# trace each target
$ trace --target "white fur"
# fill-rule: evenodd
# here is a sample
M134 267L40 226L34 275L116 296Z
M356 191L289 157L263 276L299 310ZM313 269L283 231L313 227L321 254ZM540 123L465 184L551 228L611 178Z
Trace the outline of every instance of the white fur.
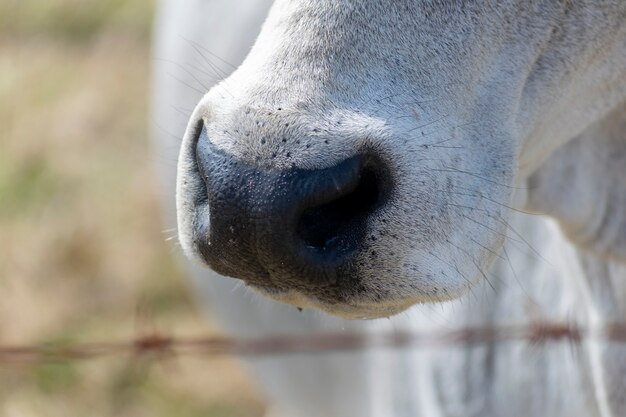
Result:
M379 239L369 248L384 256L362 273L372 292L388 294L381 303L358 299L348 310L329 311L351 317L387 315L422 301L459 298L441 305L419 305L387 321L346 321L269 302L232 282L194 265L190 269L200 295L231 333L243 336L335 330L377 332L387 329L428 329L490 323L522 323L537 319L572 320L594 326L626 318L626 214L626 161L625 110L618 105L626 96L626 6L621 2L481 2L443 6L435 2L416 8L417 2L278 1L250 55L234 74L202 97L213 79L200 86L194 77L205 77L196 67L220 76L233 70L206 50L236 65L243 60L268 9L269 1L245 0L162 2L157 23L156 64L153 135L162 153L175 154L178 148L169 135L181 137L188 117L175 110L197 107L191 119L205 118L213 142L236 157L279 166L322 167L332 165L367 143L387 155L401 177L397 198L387 214L393 221L380 228L396 239ZM566 343L534 347L524 343L411 351L372 351L259 359L249 362L279 411L293 417L526 416L626 416L626 347L584 341L576 350ZM186 219L191 209L183 197L193 190L179 184L180 241L191 256ZM574 243L551 221L508 210L513 205L554 216ZM174 177L171 171L165 177L170 211ZM277 139L287 135L301 141L284 145ZM183 157L179 177L187 179ZM259 137L268 137L267 145L259 146ZM234 133L251 131L251 138Z

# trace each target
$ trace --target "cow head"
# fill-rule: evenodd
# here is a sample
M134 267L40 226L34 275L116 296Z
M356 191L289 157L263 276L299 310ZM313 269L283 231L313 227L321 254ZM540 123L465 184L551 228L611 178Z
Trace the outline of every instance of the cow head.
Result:
M615 61L616 36L623 36L624 3L604 4L603 15L580 5L579 10L558 2L532 3L503 2L280 0L274 6L254 47L241 67L207 94L198 105L190 121L179 160L177 201L180 239L185 252L223 275L243 279L247 285L277 300L303 307L312 306L347 318L369 318L393 315L416 303L447 300L461 296L483 276L507 236L514 235L507 222L512 205L521 205L528 193L527 180L552 153L608 111L624 96L624 90L606 88L622 63Z

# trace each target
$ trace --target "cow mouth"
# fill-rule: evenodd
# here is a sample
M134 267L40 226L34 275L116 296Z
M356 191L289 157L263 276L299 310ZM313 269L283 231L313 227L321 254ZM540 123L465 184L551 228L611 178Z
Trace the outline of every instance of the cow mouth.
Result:
M320 310L330 315L340 317L347 320L370 320L390 317L400 313L406 310L415 304L416 300L410 299L366 301L358 300L335 300L321 299L316 296L304 293L300 291L289 289L287 290L272 286L247 284L247 286L264 296L280 303L291 305L299 309L313 309Z

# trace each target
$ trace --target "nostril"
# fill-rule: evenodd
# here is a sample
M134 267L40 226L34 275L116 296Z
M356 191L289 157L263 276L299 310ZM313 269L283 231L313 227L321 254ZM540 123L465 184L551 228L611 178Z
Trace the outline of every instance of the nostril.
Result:
M195 168L204 181L204 186L194 181L193 186L202 189L197 200L194 236L199 251L206 262L218 273L252 282L263 283L269 279L316 286L323 282L336 283L339 276L349 268L353 259L350 255L357 252L368 229L368 223L378 208L386 202L392 188L390 171L378 154L360 153L328 168L310 169L299 168L281 169L263 167L245 160L241 160L217 147L208 137L206 128L202 126L198 130L195 152Z
M297 229L297 236L309 247L324 250L336 249L339 245L343 247L352 245L357 242L352 242L363 228L368 217L382 202L382 175L372 164L365 164L359 174L358 182L351 189L345 190L333 200L317 206L310 207L304 210L298 222Z

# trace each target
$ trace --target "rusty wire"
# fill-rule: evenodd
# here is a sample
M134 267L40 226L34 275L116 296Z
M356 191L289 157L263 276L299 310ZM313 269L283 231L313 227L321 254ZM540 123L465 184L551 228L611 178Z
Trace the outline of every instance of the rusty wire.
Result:
M93 359L107 356L136 355L157 357L199 355L208 356L227 355L250 356L271 356L301 353L318 353L383 348L417 348L439 346L463 346L516 341L525 341L534 345L558 341L565 341L575 344L585 340L601 340L626 343L626 323L611 323L598 328L589 328L561 322L541 322L525 325L468 327L459 329L423 332L408 332L398 331L377 333L376 335L361 333L320 333L304 335L274 335L255 338L236 338L217 336L195 337L176 337L154 332L127 341L92 343L80 343L60 345L48 344L13 346L0 346L0 364L25 363L39 363Z

